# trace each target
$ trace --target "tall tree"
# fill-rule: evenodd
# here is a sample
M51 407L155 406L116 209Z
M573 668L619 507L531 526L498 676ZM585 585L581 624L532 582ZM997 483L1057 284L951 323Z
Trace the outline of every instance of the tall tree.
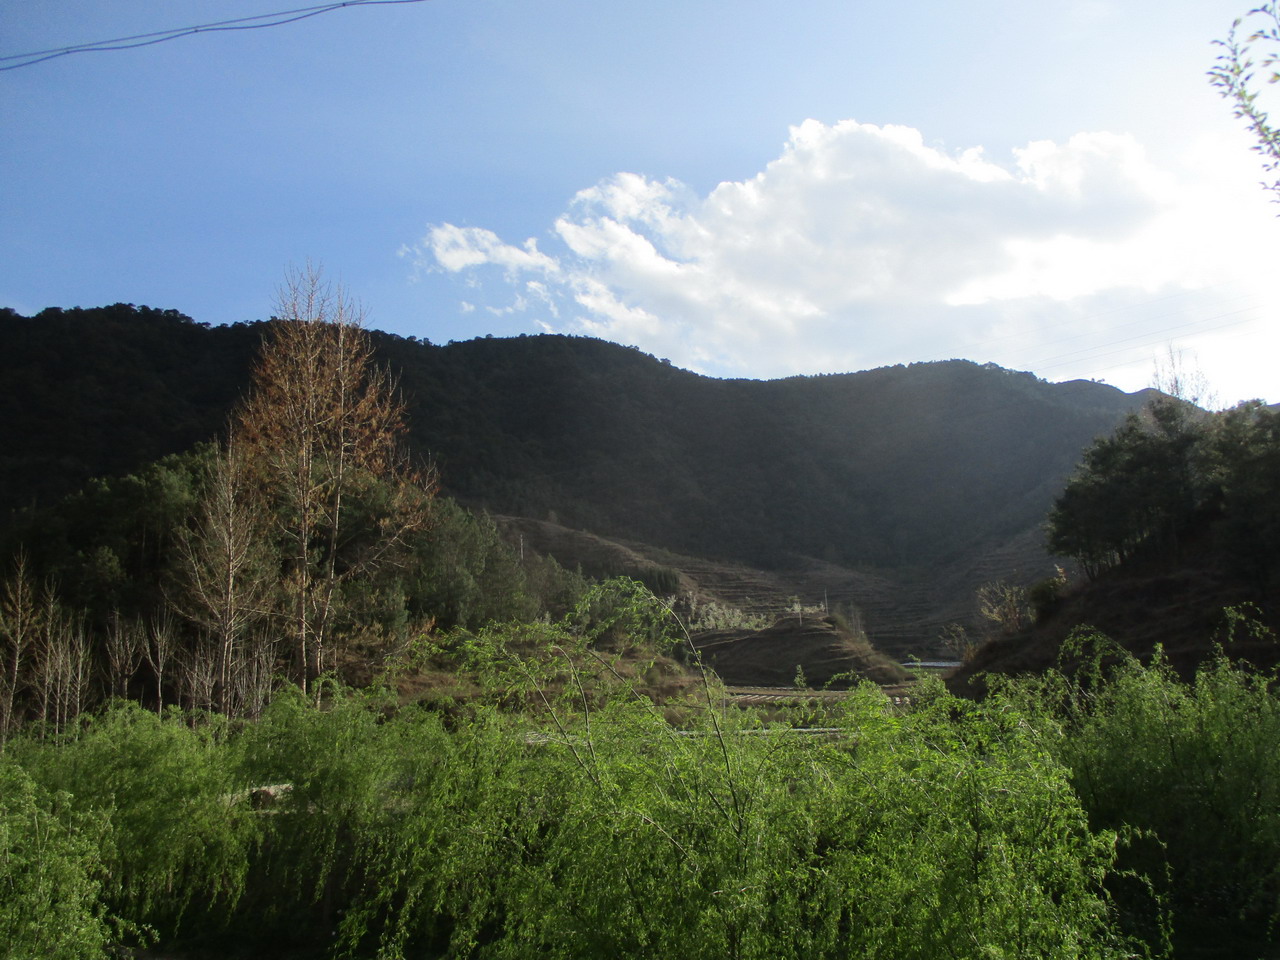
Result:
M283 583L296 678L305 691L325 669L328 645L333 637L341 583L395 559L408 533L426 524L431 481L410 471L399 444L405 430L404 408L391 374L375 365L371 340L362 326L363 314L340 288L327 283L316 269L289 272L277 300L275 320L253 374L251 391L236 419L236 427L272 505L284 548ZM363 492L380 483L384 498L372 529L352 508Z
M39 594L30 574L25 553L19 552L15 560L12 575L4 584L0 596L0 707L0 749L17 725L19 698L25 685L29 682L30 665L29 660L42 632L42 610Z
M237 708L232 695L240 687L234 674L248 663L248 631L271 612L275 580L272 554L268 545L268 526L262 492L252 481L243 451L233 431L223 449L209 463L194 527L184 530L178 540L177 588L171 598L176 609L205 633L209 642L197 645L212 653L212 706L227 713Z

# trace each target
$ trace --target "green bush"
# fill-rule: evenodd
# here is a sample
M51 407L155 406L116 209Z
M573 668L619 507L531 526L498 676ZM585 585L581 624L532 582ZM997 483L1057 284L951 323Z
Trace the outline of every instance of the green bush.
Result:
M75 793L74 809L109 822L118 846L100 851L113 885L106 897L134 922L154 922L169 944L185 907L184 934L218 915L235 950L276 949L282 942L352 958L696 956L702 958L1105 957L1131 948L1116 935L1105 885L1117 851L1115 833L1091 830L1064 768L1011 701L965 704L931 686L911 713L897 715L876 687L857 690L823 732L802 732L808 714L766 727L755 713L692 703L679 730L607 668L592 684L614 677L620 695L596 695L564 665L571 682L543 688L539 712L518 713L483 705L447 717L421 709L395 709L377 695L330 689L319 706L298 694L280 696L259 720L234 731L117 705L64 741L15 743L34 777ZM528 639L496 655L495 685L520 676L536 687L546 675L533 661L553 652ZM547 624L545 641L589 652L593 630L577 637ZM246 800L249 786L271 787L271 805L257 810Z
M150 925L167 935L176 931L190 908L205 922L216 924L243 892L257 827L246 806L233 801L245 784L236 780L221 717L190 718L174 710L161 717L130 702L119 701L99 715L85 718L79 729L55 741L17 740L8 749L30 775L47 789L67 795L76 816L98 817L108 825L114 842L101 851L109 881L102 894L114 910L136 922Z
M296 815L273 819L277 858L324 848L323 862L300 873L329 876L341 951L353 956L602 957L653 955L716 957L869 957L1108 956L1116 946L1102 883L1115 852L1113 834L1091 834L1064 770L1045 755L1015 720L940 696L918 716L891 718L878 691L860 693L827 738L756 726L748 713L706 713L688 729L676 731L643 704L614 699L596 711L572 712L568 694L552 726L485 710L448 731L434 715L412 711L387 722L360 721L349 703L322 715L301 704L250 734L276 746L274 774L298 776L289 802Z
M108 827L102 815L74 815L67 810L68 797L49 793L13 762L0 758L0 957L21 960L38 957L50 960L97 960L115 937L101 898L103 867L101 848Z
M1038 714L1033 723L1048 750L1071 771L1071 780L1095 828L1137 830L1134 841L1127 846L1120 864L1149 880L1172 907L1175 923L1187 928L1209 922L1226 929L1265 936L1280 916L1280 723L1280 704L1273 676L1232 662L1223 655L1203 666L1190 684L1179 679L1159 651L1149 665L1127 656L1105 677L1100 652L1116 650L1099 637L1078 637L1075 645L1095 650L1092 664L1076 675L1057 673L1008 685L1005 693Z

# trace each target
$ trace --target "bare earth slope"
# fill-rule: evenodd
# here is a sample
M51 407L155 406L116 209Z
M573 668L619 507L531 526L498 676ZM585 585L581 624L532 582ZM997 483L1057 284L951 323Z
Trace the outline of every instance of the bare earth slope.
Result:
M719 676L729 685L779 687L792 684L801 674L806 685L817 688L831 684L839 686L865 679L884 685L903 682L910 675L897 664L865 643L859 643L841 628L833 618L819 616L799 617L793 616L781 619L770 627L759 631L731 630L714 631L695 635L694 643Z

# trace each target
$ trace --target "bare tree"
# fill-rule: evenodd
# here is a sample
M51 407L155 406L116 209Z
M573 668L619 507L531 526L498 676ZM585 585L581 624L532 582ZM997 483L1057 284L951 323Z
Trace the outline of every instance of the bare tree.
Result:
M146 640L144 631L136 621L122 618L118 613L113 615L109 623L104 645L107 661L109 690L112 697L123 698L127 696L129 683L143 661Z
M242 653L236 660L239 668L232 678L231 710L249 718L257 718L270 702L273 685L276 659L276 642L265 630L258 630L250 633L242 639Z
M209 710L214 708L219 684L219 673L222 666L220 643L216 637L207 633L201 633L194 641L179 650L175 659L178 670L178 684L181 699L189 710ZM229 688L222 688L223 700L229 699Z
M1207 377L1193 354L1189 359L1185 351L1168 343L1163 357L1157 356L1154 362L1151 386L1166 395L1206 409L1212 409L1218 405L1218 397L1211 387Z
M83 712L88 701L93 670L93 658L91 654L90 638L84 615L78 612L64 617L60 627L60 639L63 652L64 676L60 690L58 726L64 728Z
M174 624L171 616L167 610L162 610L149 622L147 640L143 648L146 660L152 669L156 684L157 712L163 712L165 675L172 663L177 649Z
M42 610L37 590L28 572L25 553L18 553L12 575L6 582L0 598L0 734L0 748L16 728L19 697L28 680L31 666L30 661L42 631Z
M34 698L34 713L42 725L62 728L82 711L88 692L92 666L88 639L83 615L66 611L59 602L53 589L46 587L39 601L39 628L33 646L31 688Z
M246 632L270 613L275 582L274 559L267 545L268 526L260 488L253 482L234 433L210 466L194 527L184 531L178 541L178 588L169 598L178 613L195 624L212 643L196 643L202 655L211 656L212 688L207 706L230 713L234 675Z
M255 368L251 393L238 415L237 426L261 480L272 500L285 550L283 582L296 679L305 691L322 672L333 632L340 583L390 561L408 533L427 522L423 488L429 494L434 486L409 472L399 446L404 430L404 408L391 376L375 365L371 340L362 327L363 314L340 290L323 281L317 270L290 272L278 298L272 333ZM356 538L349 528L349 498L358 485L371 479L388 484L394 496L373 537Z

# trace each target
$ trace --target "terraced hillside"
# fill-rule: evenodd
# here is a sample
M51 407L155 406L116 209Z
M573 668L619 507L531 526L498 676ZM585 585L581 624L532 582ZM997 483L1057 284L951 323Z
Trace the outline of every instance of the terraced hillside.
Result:
M978 562L943 579L926 575L897 572L873 573L806 557L785 570L768 570L685 555L634 541L619 541L545 521L497 515L494 519L509 542L554 557L561 565L595 576L628 575L642 580L670 582L674 571L676 590L658 591L692 602L695 612L713 603L740 613L744 621L767 625L787 615L797 604L808 610L839 613L862 629L876 649L899 661L914 656L926 659L944 654L937 640L944 625L950 622L972 623L974 617L973 594L982 583L1014 575L1028 582L1052 573L1052 566L1035 536L1026 535L979 556Z

